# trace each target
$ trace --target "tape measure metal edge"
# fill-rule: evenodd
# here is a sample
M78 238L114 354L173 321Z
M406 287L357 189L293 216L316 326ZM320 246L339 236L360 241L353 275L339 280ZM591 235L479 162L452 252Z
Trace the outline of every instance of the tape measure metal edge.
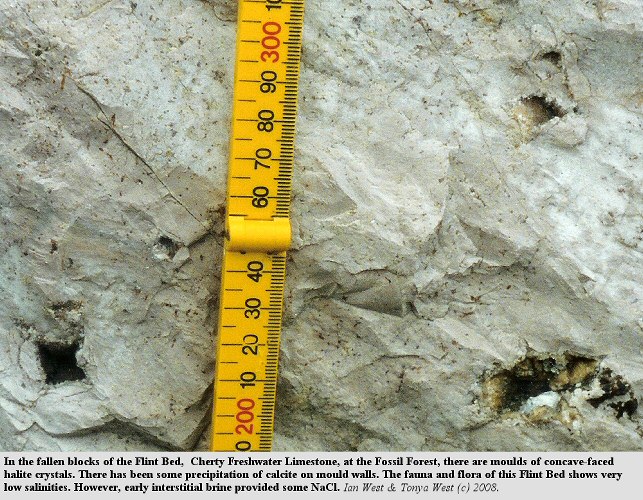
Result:
M222 272L214 392L214 400L211 451L271 451L285 279L286 250L290 245L290 205L294 152L294 142L304 5L304 0L239 0L239 7L231 146L228 185L226 236Z

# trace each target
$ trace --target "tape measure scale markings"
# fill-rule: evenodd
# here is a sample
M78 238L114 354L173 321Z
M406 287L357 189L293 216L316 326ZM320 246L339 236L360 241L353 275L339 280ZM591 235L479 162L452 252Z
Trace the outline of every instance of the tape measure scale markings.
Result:
M228 183L226 238L222 268L211 451L271 451L285 277L286 250L290 247L291 233L289 218L294 154L294 141L304 4L304 0L239 0L239 7L231 147Z

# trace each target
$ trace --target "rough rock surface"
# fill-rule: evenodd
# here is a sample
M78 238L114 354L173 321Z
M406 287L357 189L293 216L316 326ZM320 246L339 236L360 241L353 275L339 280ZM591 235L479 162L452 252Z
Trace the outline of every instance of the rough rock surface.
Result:
M643 395L642 330L642 85L643 21L640 0L375 0L307 1L293 208L295 243L290 255L275 437L276 450L642 450L643 438L639 401ZM139 450L203 448L208 433L237 3L225 0L0 0L0 450Z

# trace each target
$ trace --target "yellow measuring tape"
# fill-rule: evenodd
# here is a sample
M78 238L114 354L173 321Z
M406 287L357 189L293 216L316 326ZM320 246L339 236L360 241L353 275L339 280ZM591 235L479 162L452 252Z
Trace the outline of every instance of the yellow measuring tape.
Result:
M295 126L304 4L304 0L239 0L239 7L232 132L227 203L226 238L222 271L211 451L271 451L285 278L285 251L290 247L291 233L289 217L293 167Z

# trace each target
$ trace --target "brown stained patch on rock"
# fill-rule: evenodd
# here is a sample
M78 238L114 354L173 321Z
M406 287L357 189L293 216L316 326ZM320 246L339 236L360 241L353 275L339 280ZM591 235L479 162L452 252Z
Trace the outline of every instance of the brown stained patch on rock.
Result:
M609 406L615 410L616 414L616 418L619 419L626 414L631 418L634 413L638 408L638 400L632 394L632 398L626 401L621 401L609 404Z
M584 385L596 374L599 363L598 360L570 355L569 354L566 368L560 372L550 383L551 389L557 391L568 389L573 387L579 384Z
M56 319L61 319L66 320L70 315L74 315L82 306L82 302L69 300L68 301L53 303L50 309Z
M601 396L589 399L588 401L593 407L597 408L604 402L620 397L625 397L624 400L610 402L608 406L615 410L616 418L621 418L626 414L631 417L638 408L638 400L635 396L631 386L621 375L614 374L612 370L608 368L601 373L599 379L600 387L603 392Z
M68 300L52 303L47 309L48 313L55 319L60 328L60 333L63 339L78 339L84 334L83 317L83 305L82 301Z

